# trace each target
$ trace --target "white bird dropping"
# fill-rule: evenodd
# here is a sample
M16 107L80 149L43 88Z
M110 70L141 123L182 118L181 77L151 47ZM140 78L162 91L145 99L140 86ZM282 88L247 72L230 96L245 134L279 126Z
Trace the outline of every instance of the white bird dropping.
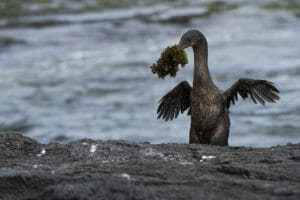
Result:
M97 146L95 145L91 145L90 152L92 153L96 152L97 148Z
M39 157L43 155L46 154L46 150L44 149L42 149L39 155L38 153L37 155Z

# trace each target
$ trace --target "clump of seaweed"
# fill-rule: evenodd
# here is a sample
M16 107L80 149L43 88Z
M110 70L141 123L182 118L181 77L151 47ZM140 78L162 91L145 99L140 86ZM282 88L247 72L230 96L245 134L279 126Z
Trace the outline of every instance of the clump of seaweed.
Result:
M187 55L185 51L180 47L176 45L173 46L169 47L168 47L161 53L161 57L151 66L151 70L153 74L157 74L159 78L163 78L168 75L170 75L170 77L175 77L178 70L178 66L180 63L183 68L188 62Z

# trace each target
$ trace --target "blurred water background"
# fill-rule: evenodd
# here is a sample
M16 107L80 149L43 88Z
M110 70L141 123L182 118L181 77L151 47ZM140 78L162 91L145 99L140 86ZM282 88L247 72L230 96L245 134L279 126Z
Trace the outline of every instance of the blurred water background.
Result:
M15 131L34 138L43 143L54 142L66 142L80 138L88 138L105 140L112 139L123 139L133 141L147 141L154 143L188 142L190 120L186 113L170 123L156 119L157 102L167 92L182 80L187 80L192 84L193 62L192 50L188 50L190 63L184 68L180 70L176 78L159 79L151 73L149 66L158 59L161 52L165 47L178 43L181 36L186 30L193 28L199 29L206 35L209 46L209 65L212 76L218 87L224 90L241 77L270 80L279 88L281 100L277 103L264 106L254 104L250 101L239 101L236 105L231 107L231 120L230 145L262 146L266 147L275 145L300 142L300 1L285 0L257 0L253 1L239 0L215 1L197 0L64 0L0 0L0 132L8 132Z

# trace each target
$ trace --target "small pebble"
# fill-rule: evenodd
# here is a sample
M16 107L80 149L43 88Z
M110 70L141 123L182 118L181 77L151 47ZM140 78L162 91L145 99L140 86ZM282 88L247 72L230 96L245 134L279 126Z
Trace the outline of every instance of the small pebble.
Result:
M131 178L130 175L126 173L122 173L121 175L120 173L120 176L128 180L128 181L132 179Z

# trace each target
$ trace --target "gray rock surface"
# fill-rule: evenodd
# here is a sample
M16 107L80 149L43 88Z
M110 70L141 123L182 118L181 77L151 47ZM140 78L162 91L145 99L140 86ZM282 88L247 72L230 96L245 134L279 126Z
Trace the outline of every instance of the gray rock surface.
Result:
M77 200L92 199L200 199L300 199L300 144L291 144L267 148L225 147L204 145L172 144L163 144L135 143L124 141L95 141L87 139L78 140L67 144L40 144L32 139L14 133L6 134L2 133L0 137L0 199L10 200L15 199L58 199L62 200L67 199Z

